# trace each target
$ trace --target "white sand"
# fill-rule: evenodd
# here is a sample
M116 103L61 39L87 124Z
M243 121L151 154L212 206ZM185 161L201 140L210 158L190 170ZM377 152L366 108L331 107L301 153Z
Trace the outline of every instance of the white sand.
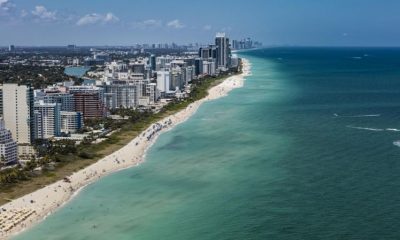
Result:
M130 167L136 166L142 162L146 151L155 141L158 136L163 132L172 128L178 124L183 122L196 112L199 107L203 102L219 98L227 95L229 91L243 86L244 82L244 78L250 74L250 63L245 59L243 59L243 73L229 77L220 84L210 89L208 96L191 104L186 108L152 125L126 145L117 151L107 156L95 163L69 176L70 183L61 180L36 191L14 200L0 207L8 211L0 211L0 224L2 219L4 219L4 224L0 226L0 238L5 239L32 226L42 220L47 216L52 213L78 193L80 189L102 177L114 172ZM26 211L30 213L29 216L25 216ZM147 139L151 136L150 140Z

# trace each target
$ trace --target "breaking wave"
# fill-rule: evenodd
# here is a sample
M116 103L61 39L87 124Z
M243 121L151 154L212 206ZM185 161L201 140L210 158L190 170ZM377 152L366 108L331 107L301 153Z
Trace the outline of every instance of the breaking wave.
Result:
M363 127L351 126L347 126L345 127L356 129L362 130L375 131L384 131L384 129L374 128Z
M386 131L389 131L400 132L400 129L392 128L386 128Z
M382 115L380 114L372 114L356 115L339 115L336 113L332 114L335 116L333 117L348 118L356 118L371 117L379 117Z

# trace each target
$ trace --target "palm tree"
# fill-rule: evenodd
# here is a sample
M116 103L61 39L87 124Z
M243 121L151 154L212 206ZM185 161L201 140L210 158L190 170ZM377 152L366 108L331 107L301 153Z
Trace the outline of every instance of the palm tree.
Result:
M27 162L24 168L25 171L32 171L37 167L37 163L35 158L34 156L30 159L31 160Z
M50 157L48 156L50 155L46 155L39 160L39 165L43 167L44 168L46 168L51 161Z

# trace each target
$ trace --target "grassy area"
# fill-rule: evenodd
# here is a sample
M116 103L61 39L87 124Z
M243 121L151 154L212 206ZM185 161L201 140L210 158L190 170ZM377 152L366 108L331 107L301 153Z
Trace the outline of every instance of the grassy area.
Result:
M152 124L187 107L191 103L206 97L210 88L219 84L229 76L226 75L214 78L205 78L200 81L194 83L195 87L193 87L190 97L182 101L172 103L164 107L163 110L156 114L154 114L135 123L127 121L120 130L114 133L106 140L100 143L82 146L78 146L78 152L84 151L90 153L84 157L78 154L69 154L61 156L63 160L56 165L55 169L51 171L47 171L39 175L30 177L26 180L8 184L3 184L0 188L0 205L1 205L11 200L22 196L62 179L67 176L96 162L102 158L116 151L124 146Z

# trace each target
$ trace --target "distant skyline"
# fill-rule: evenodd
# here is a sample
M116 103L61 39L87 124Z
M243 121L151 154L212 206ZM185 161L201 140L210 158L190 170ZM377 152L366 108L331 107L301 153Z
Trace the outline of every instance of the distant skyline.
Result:
M212 42L215 32L226 32L231 39L239 39L247 36L260 41L265 45L350 46L400 46L400 29L397 25L400 21L400 1L390 0L381 1L363 0L306 0L302 1L282 0L252 0L248 1L224 0L213 1L209 0L195 1L171 0L167 1L153 0L117 0L113 1L95 0L80 1L76 0L0 0L0 45L48 46L73 44L80 45L131 45L137 43L174 43L182 44L195 42L204 43Z

